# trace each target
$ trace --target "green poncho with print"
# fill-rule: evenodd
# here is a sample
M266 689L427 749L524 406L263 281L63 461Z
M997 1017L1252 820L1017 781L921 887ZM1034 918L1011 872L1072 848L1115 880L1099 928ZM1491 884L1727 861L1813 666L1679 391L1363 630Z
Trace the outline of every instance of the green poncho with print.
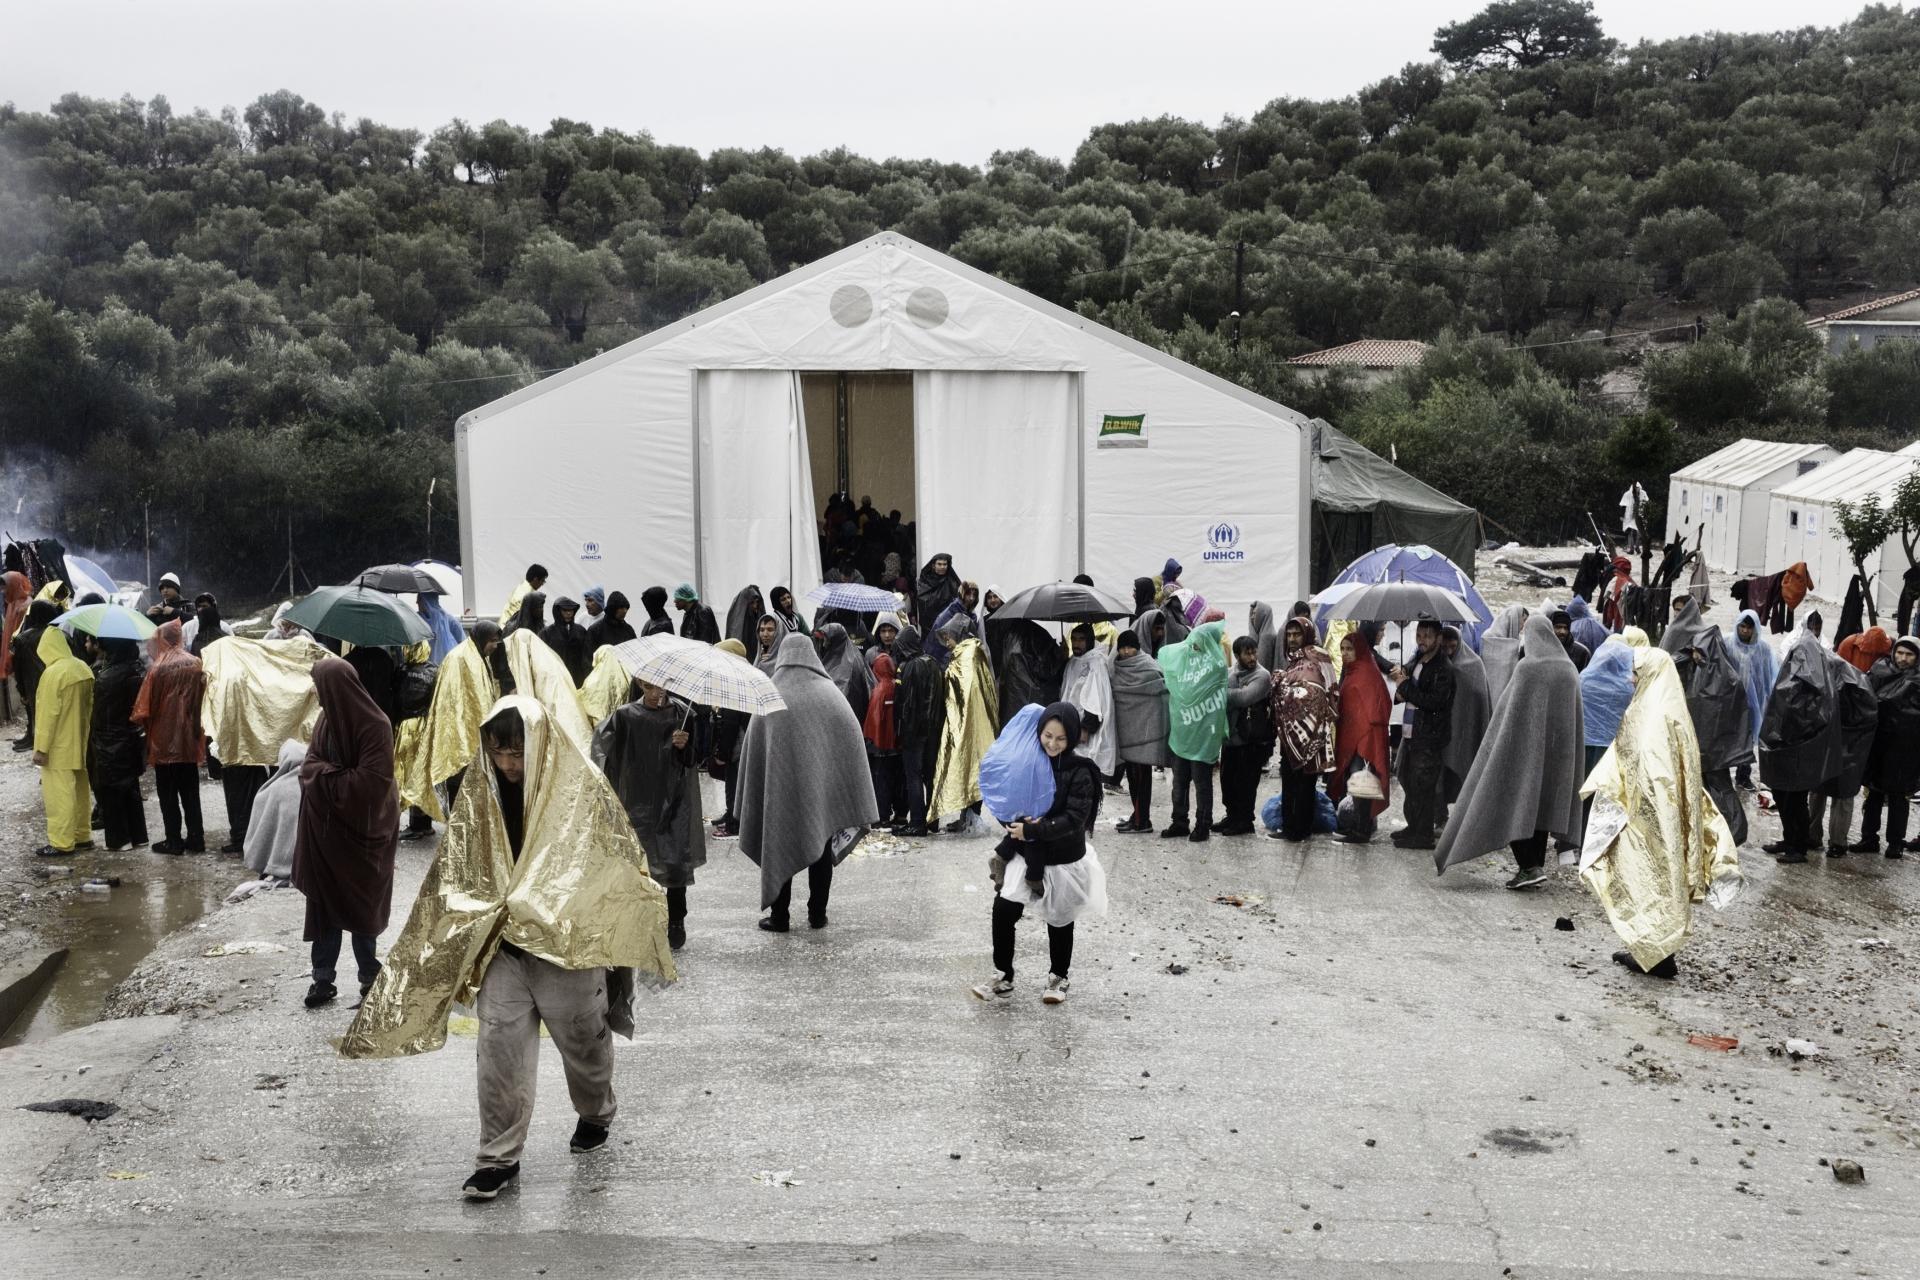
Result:
M1193 762L1215 763L1228 730L1226 712L1228 664L1223 642L1224 623L1214 622L1197 627L1187 638L1162 648L1156 657L1165 677L1169 696L1170 748L1175 755Z

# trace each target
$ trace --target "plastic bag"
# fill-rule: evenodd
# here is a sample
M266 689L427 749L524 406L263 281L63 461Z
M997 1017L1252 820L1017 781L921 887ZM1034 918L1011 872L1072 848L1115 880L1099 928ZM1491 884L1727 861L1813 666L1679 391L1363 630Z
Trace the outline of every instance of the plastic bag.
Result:
M1358 799L1369 801L1376 801L1386 798L1380 779L1365 761L1356 756L1357 766L1350 773L1347 779L1346 790L1348 795Z
M1336 829L1336 815L1334 803L1326 793L1315 788L1316 809L1312 827L1313 832L1319 834L1332 834Z
M1017 711L982 757L979 773L981 795L985 805L995 818L1007 823L1018 817L1038 817L1044 815L1054 802L1055 786L1052 762L1038 740L1039 722L1045 708L1029 703Z
M1261 808L1261 822L1269 832L1278 832L1283 824L1281 795L1276 794L1266 799Z
M1337 806L1335 828L1338 835L1358 840L1370 839L1375 833L1376 825L1371 802L1359 798L1350 792Z

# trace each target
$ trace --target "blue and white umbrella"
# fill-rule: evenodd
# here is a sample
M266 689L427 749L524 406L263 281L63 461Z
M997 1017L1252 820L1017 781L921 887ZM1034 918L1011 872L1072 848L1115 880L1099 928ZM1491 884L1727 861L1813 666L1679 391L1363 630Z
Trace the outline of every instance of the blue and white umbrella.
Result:
M901 602L895 592L862 584L842 583L824 583L806 594L807 601L826 608L840 609L858 613L875 613L898 610Z
M156 624L142 615L120 605L103 603L84 606L61 615L56 621L56 625L70 634L76 632L92 635L102 639L146 640L154 635L157 629Z

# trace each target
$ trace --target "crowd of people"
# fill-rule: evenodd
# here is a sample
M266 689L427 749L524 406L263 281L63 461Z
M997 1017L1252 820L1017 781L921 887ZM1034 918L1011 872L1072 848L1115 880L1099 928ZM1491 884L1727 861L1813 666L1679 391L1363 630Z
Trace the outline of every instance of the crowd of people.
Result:
M1368 844L1399 791L1398 849L1430 852L1437 872L1506 848L1516 891L1546 882L1550 847L1579 871L1626 943L1616 959L1636 972L1672 977L1697 901L1723 901L1736 885L1754 765L1782 819L1781 862L1806 862L1826 823L1825 857L1904 849L1909 798L1920 774L1920 642L1871 629L1828 648L1812 613L1777 655L1750 609L1726 636L1683 594L1657 644L1608 606L1605 580L1563 603L1509 608L1481 629L1412 619L1410 651L1390 658L1378 622L1321 622L1305 600L1284 616L1256 601L1237 636L1173 560L1133 582L1132 615L1049 626L997 617L1007 597L966 577L944 551L898 585L892 611L801 610L787 587L743 586L719 616L690 584L645 587L637 631L626 595L595 585L548 600L548 570L532 564L497 617L460 623L429 593L416 606L432 638L408 649L360 648L304 633L279 610L262 639L232 636L211 594L187 603L175 575L162 579L146 647L63 631L64 593L6 577L7 652L30 719L21 743L41 769L49 857L148 844L140 775L153 767L169 855L207 850L198 786L203 766L224 780L228 842L266 885L290 884L305 895L311 1008L337 1000L339 952L350 939L361 998L343 1053L376 1057L437 1048L454 1002L478 1004L482 1137L469 1197L489 1198L516 1174L530 1115L538 1026L552 1030L580 1116L574 1150L600 1146L615 1113L607 1042L581 1026L630 1030L633 983L674 979L673 953L688 944L689 894L714 842L734 840L760 870L762 931L788 932L795 881L806 875L808 927L825 929L835 868L872 831L919 838L991 831L990 974L972 993L990 1002L1013 994L1016 922L1033 909L1048 925L1047 1004L1068 999L1076 923L1107 911L1105 872L1091 839L1109 801L1114 835L1188 841L1255 836ZM770 679L786 709L770 716L702 706L628 673L618 646L656 633L720 648ZM389 922L397 843L431 834L446 831L408 920L383 963L375 944ZM1157 779L1171 789L1171 818L1156 829L1151 812ZM721 813L703 813L701 774L723 782ZM985 799L1016 774L1031 782L1021 802ZM1863 784L1861 837L1847 838Z

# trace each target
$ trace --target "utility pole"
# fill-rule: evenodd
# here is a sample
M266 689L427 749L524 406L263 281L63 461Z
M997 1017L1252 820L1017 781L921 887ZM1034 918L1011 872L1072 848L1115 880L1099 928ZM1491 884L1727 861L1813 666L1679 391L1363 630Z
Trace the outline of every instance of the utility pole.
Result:
M1237 241L1235 247L1235 258L1234 305L1231 317L1233 324L1231 339L1231 347L1237 353L1239 347L1241 320L1244 310L1244 273L1245 241Z
M432 534L433 497L437 482L437 476L431 478L427 495L426 512L426 553L425 558L432 559L432 554L431 540Z

